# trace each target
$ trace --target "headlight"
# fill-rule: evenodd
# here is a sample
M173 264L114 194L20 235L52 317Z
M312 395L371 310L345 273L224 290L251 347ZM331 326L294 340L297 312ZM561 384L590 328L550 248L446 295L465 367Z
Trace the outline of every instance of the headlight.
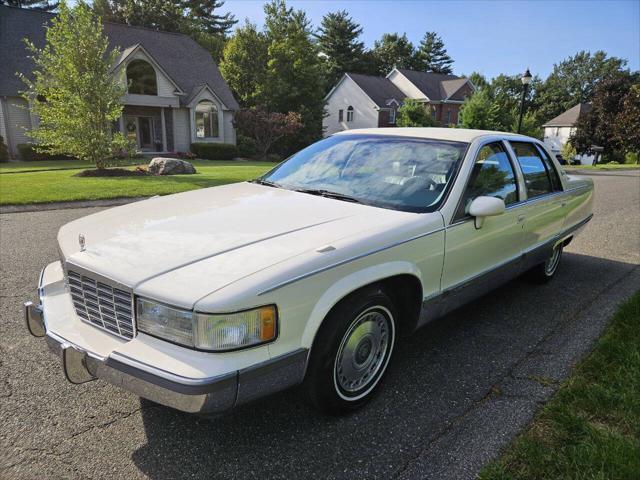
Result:
M202 350L215 351L226 351L253 346L269 342L275 339L277 335L277 310L275 305L271 305L233 313L221 314L212 314L200 313L173 308L147 299L137 298L137 328L141 331L178 344Z

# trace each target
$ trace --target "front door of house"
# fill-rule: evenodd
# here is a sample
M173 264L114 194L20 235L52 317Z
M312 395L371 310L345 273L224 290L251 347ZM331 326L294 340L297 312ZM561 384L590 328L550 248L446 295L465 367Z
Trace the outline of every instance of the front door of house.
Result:
M129 140L135 143L138 149L145 151L152 151L154 147L153 136L153 117L137 116L125 116L125 125L126 135Z

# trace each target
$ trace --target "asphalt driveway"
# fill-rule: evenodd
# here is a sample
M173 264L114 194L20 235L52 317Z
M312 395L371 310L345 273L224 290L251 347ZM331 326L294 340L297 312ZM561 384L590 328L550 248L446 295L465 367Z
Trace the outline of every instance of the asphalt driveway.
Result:
M568 247L557 279L541 288L520 279L419 331L398 348L382 392L366 409L344 419L329 418L316 413L302 402L296 389L245 406L227 416L208 421L157 406L100 381L74 386L66 382L58 361L48 353L43 342L28 336L23 329L21 303L35 296L36 276L43 265L56 259L55 235L60 225L98 210L90 208L0 215L0 295L0 478L174 478L472 478L527 422L575 361L587 352L616 306L640 287L640 176L638 171L588 173L596 183L595 217L581 236Z

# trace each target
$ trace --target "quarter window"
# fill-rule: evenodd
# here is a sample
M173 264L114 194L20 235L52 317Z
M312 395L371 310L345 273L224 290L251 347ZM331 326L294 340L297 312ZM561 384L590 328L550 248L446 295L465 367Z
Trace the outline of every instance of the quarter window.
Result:
M354 108L351 106L350 105L347 109L347 122L353 122L354 118Z
M195 117L196 131L196 138L215 138L219 136L218 127L218 109L211 101L200 101L196 107Z
M552 185L554 191L562 191L562 185L556 168L553 162L547 153L540 145L536 145L538 151L542 156L543 160L548 171L551 179Z
M464 218L468 213L469 206L474 199L480 196L489 196L502 199L506 206L518 202L518 193L515 172L504 147L501 143L497 142L483 146L478 154L468 183L457 213L456 218Z
M526 185L528 198L533 198L552 193L554 190L550 175L543 159L534 144L525 142L511 142L511 145L514 150L522 171Z

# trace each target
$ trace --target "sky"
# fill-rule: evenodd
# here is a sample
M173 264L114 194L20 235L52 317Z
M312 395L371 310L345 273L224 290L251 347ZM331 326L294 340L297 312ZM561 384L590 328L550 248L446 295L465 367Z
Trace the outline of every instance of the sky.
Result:
M449 54L454 60L454 74L466 74L477 71L491 78L501 73L518 74L529 68L532 74L545 78L552 70L554 64L581 50L594 51L603 50L611 56L626 58L632 70L640 70L640 0L568 1L540 0L530 1L526 0L514 1L503 0L485 1L461 0L439 1L409 0L288 0L287 5L305 11L315 27L319 26L324 13L345 9L363 28L362 40L368 48L384 33L405 33L416 46L426 31L436 31L443 39ZM242 23L246 18L262 27L264 18L263 0L228 0L219 12L231 11Z

